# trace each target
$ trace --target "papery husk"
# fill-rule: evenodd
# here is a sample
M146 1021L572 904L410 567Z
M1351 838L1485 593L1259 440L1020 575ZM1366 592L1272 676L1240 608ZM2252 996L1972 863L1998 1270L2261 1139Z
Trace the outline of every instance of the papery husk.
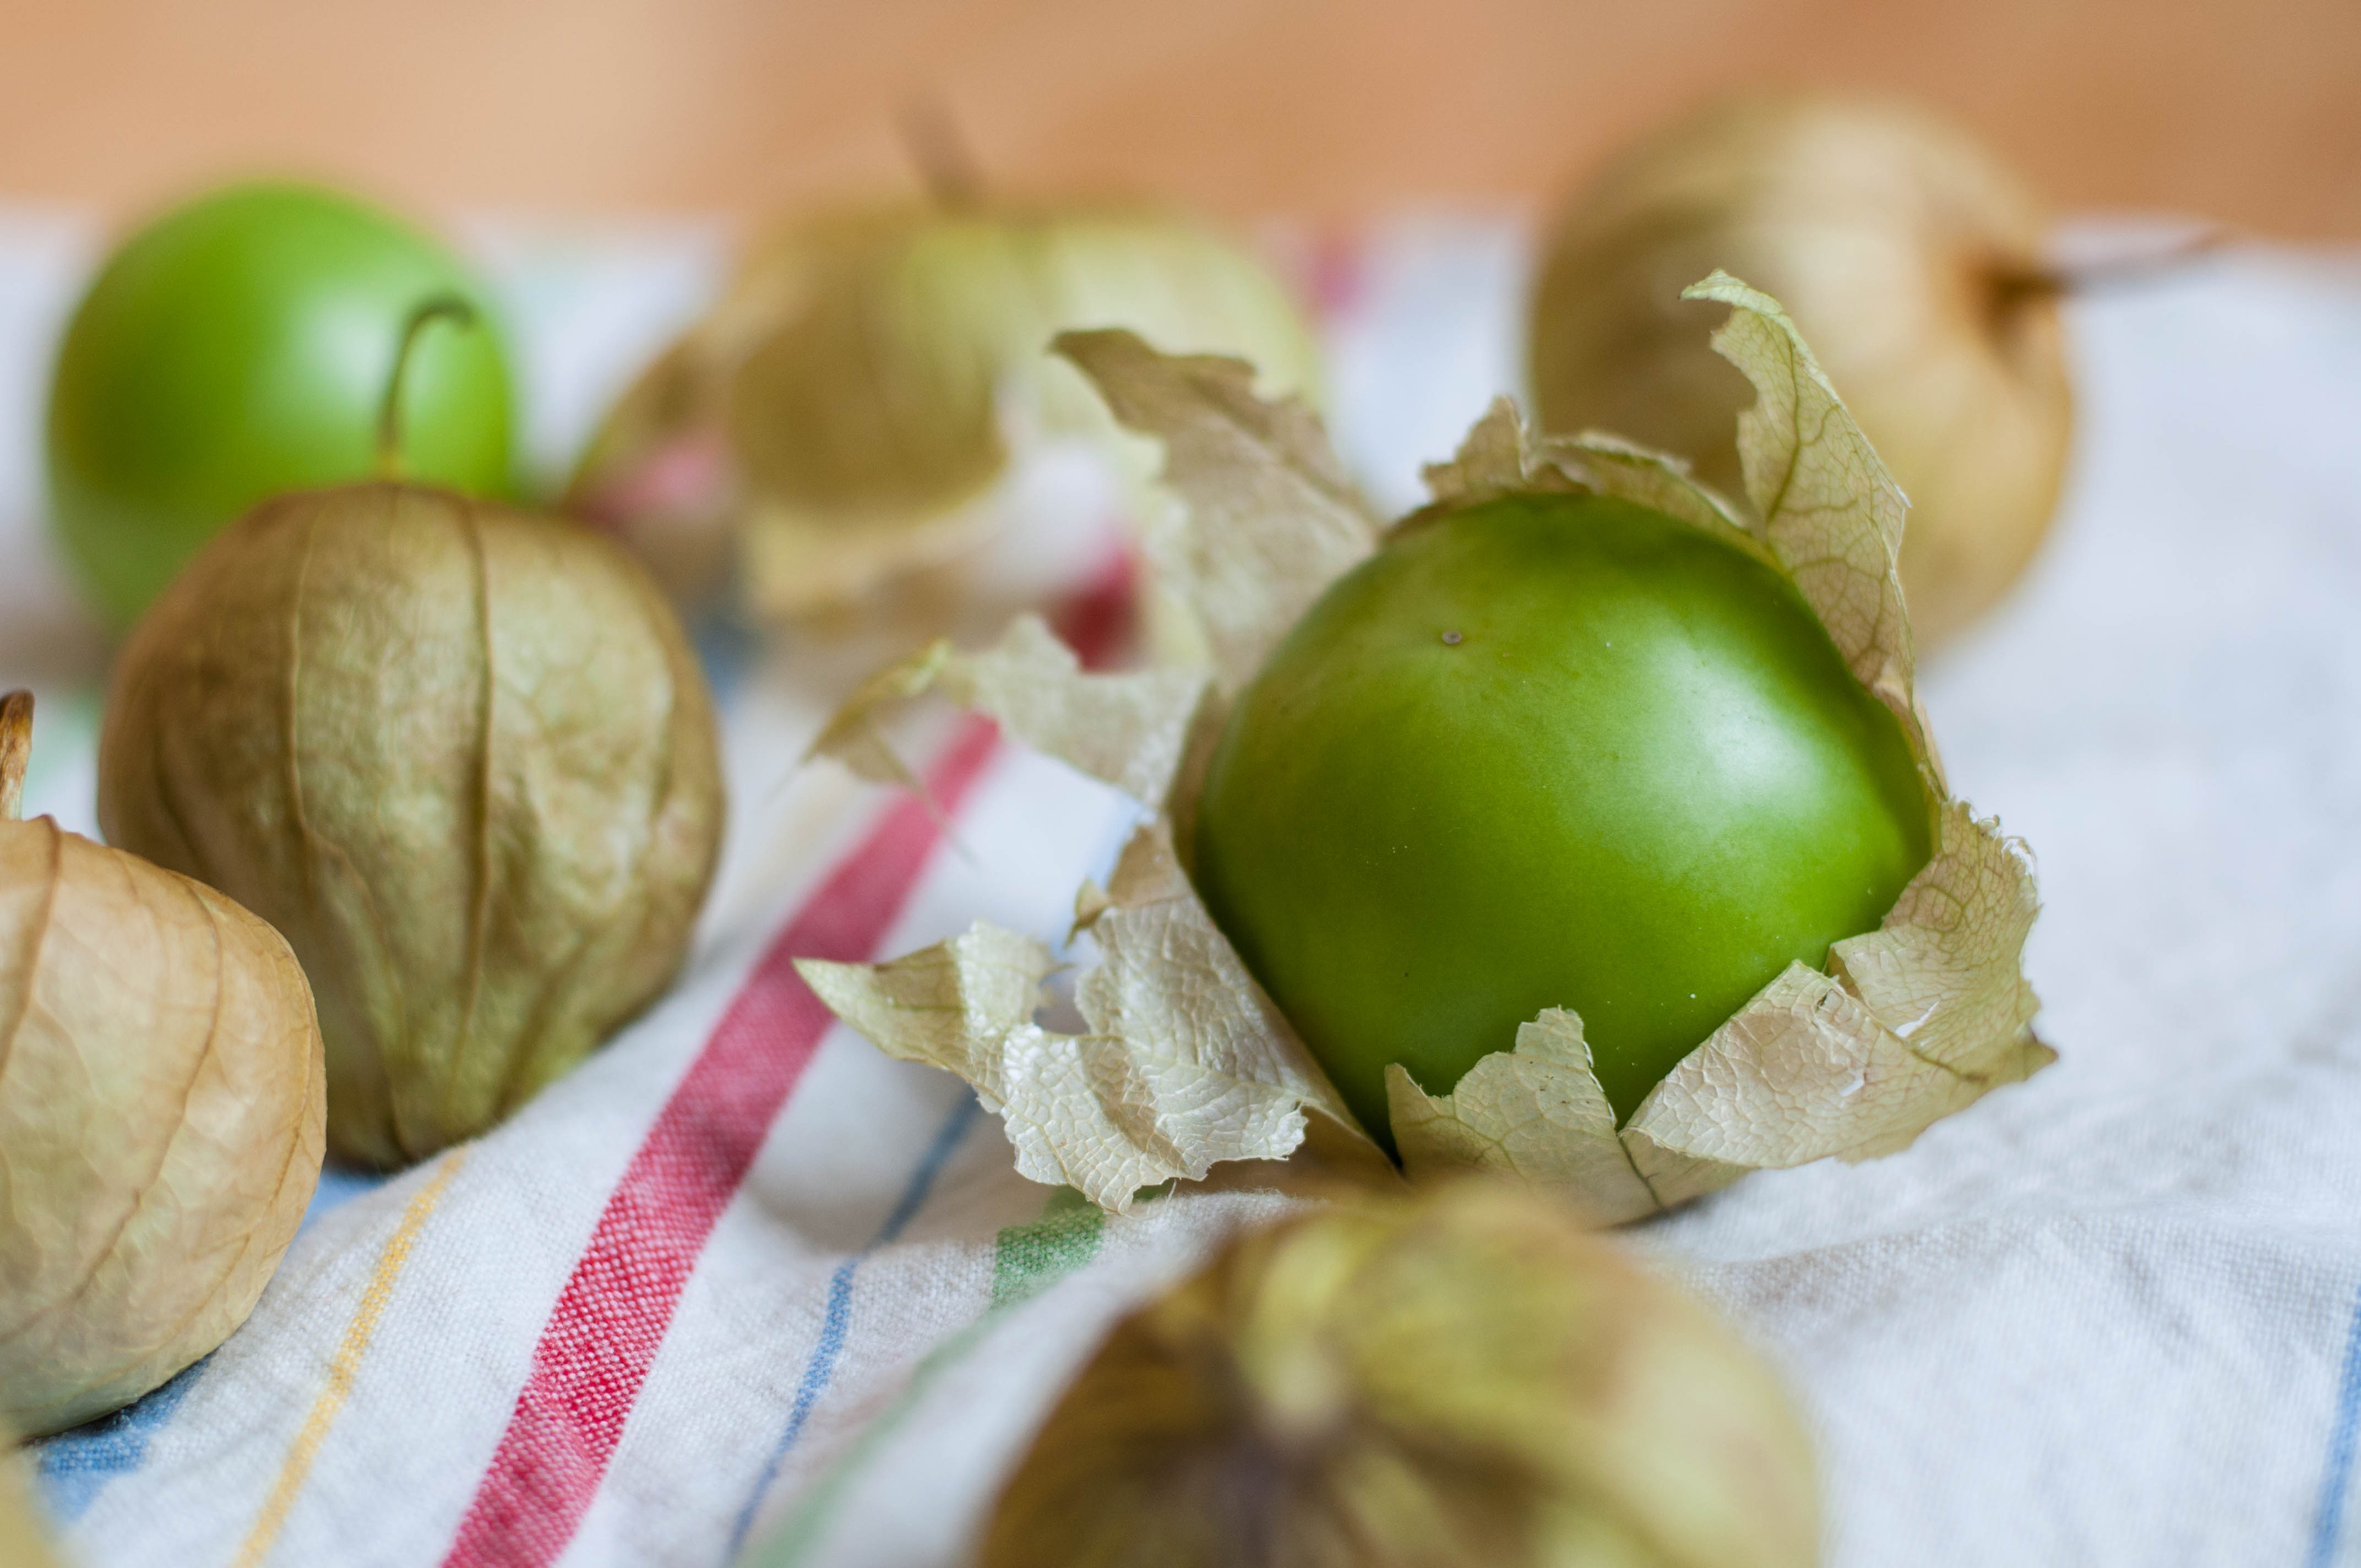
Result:
M60 828L49 817L23 821L0 820L0 1423L32 1435L64 1429L129 1403L218 1346L249 1314L298 1228L322 1171L325 1080L321 1037L305 977L279 932L207 886Z
M1074 996L1088 1032L1070 1036L1042 1028L1033 1017L1049 1000L1043 983L1060 964L1041 942L980 921L960 937L881 966L797 959L797 971L831 1009L891 1056L947 1069L969 1082L1007 1128L1021 1174L1046 1184L1072 1186L1106 1210L1126 1212L1139 1190L1176 1179L1202 1179L1216 1161L1282 1158L1305 1140L1307 1112L1323 1116L1355 1143L1367 1141L1335 1090L1213 923L1179 865L1166 823L1159 817L1134 833L1104 893L1078 901L1077 925L1093 937L1102 960L1082 976Z
M1467 1168L1508 1172L1569 1193L1603 1221L1631 1220L1721 1187L1750 1170L1895 1152L1938 1119L2055 1059L2029 1028L2037 1005L2019 962L2037 905L2027 852L1950 797L1914 687L1914 651L1896 565L1906 503L1775 301L1719 273L1690 291L1732 308L1714 344L1756 386L1757 400L1739 421L1751 510L1741 512L1673 460L1609 436L1535 437L1504 400L1485 415L1455 458L1428 471L1436 504L1396 526L1503 494L1585 489L1651 505L1758 554L1795 580L1856 678L1895 715L1927 787L1934 852L1876 930L1835 944L1826 973L1795 964L1677 1064L1619 1129L1571 1010L1548 1009L1440 1096L1389 1068L1391 1132L1413 1179ZM1306 604L1371 546L1323 497L1317 422L1285 408L1241 420L1232 405L1246 376L1090 335L1065 346L1109 385L1109 400L1167 442L1167 484L1187 500L1173 521L1176 560L1246 537L1264 575L1197 572L1198 611L1231 653L1189 686L1151 674L1090 675L1043 652L1029 630L982 660L1034 646L1024 679L999 686L969 678L956 694L1046 751L1133 793L1156 813L1143 831L1162 864L1186 841L1204 757L1232 693ZM1159 898L1189 912L1191 950L1126 970L1176 1006L1200 1008L1191 1066L1267 1112L1246 1080L1326 1111L1336 1092L1252 981L1182 876L1158 881ZM1093 1016L1089 1074L1027 1114L1042 1144L1027 1174L1103 1157L1087 1109L1116 1100L1170 1176L1190 1176L1212 1145L1183 1139L1194 1087L1162 1085L1152 1069L1168 1047ZM963 978L907 1005L958 1010L994 1040L1029 1027L1036 991L994 985L978 930L900 963ZM832 967L816 985L837 1009L890 1053L939 1061L980 1082L972 1055L928 1047L915 1014L880 1007L891 965ZM869 687L815 748L885 777L876 722L962 657L939 649ZM1299 1124L1262 1113L1245 1157L1284 1157ZM1158 1036L1187 1034L1188 1021L1159 1014ZM1227 1100L1223 1147L1243 1147ZM1283 1034L1293 1047L1283 1058L1267 1044Z
M1232 357L1160 354L1128 330L1101 329L1066 333L1054 340L1058 356L1090 378L1104 405L1126 430L1156 437L1163 457L1157 476L1178 506L1160 507L1147 533L1147 554L1159 581L1193 620L1216 685L1226 695L1244 687L1279 641L1333 580L1369 554L1382 530L1378 518L1343 470L1311 405L1297 398L1258 394L1255 367Z
M2018 178L1964 133L1908 104L1812 93L1759 93L1719 102L1647 137L1609 165L1568 203L1543 244L1532 311L1530 372L1540 422L1554 432L1602 425L1691 459L1708 482L1735 491L1742 478L1730 421L1748 402L1748 384L1705 346L1716 311L1681 297L1684 285L1713 269L1741 275L1785 302L1913 502L1901 565L1917 635L1932 643L1951 637L1993 603L2026 567L2055 512L2072 426L2072 397L2054 277L2043 255L2048 216Z
M312 981L327 1044L329 1147L340 1161L397 1168L489 1129L656 997L679 968L716 859L723 812L717 732L701 671L661 592L619 547L571 524L432 489L388 483L291 496L263 506L211 543L143 620L117 664L100 748L99 817L110 839L235 896L283 931Z
M1121 1320L1054 1409L999 1497L981 1545L983 1568L1044 1564L1095 1568L1554 1568L1575 1563L1643 1568L1801 1568L1818 1560L1817 1498L1809 1441L1777 1378L1684 1292L1636 1268L1560 1206L1501 1182L1461 1182L1412 1201L1345 1202L1238 1237L1197 1275Z
M1048 357L1049 339L1064 327L1125 324L1170 350L1245 352L1262 367L1267 392L1311 392L1318 382L1312 339L1282 286L1248 253L1194 222L1153 208L1114 206L1061 211L912 205L835 214L785 226L761 243L716 310L656 362L611 414L571 488L569 505L622 532L685 594L707 588L734 555L747 608L763 620L798 620L844 607L899 576L958 558L1010 523L1016 466L1037 449L1079 442L1104 454L1125 499L1139 499L1149 463L1071 367Z
M996 644L977 653L961 653L945 638L869 677L847 698L808 750L835 758L871 782L917 786L917 781L876 730L881 717L931 691L963 707L990 714L1014 736L1143 801L1161 800L1179 771L1207 696L1204 676L1190 668L1164 668L1084 678L1080 660L1037 615L1027 613L1014 620Z

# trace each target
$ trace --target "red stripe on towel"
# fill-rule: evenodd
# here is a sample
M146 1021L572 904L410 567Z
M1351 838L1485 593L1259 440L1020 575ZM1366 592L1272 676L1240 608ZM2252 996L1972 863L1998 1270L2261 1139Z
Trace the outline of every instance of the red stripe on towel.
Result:
M554 1309L508 1426L445 1560L446 1568L541 1568L563 1552L593 1497L696 1260L788 1096L835 1020L792 969L794 957L868 959L904 906L942 836L939 819L915 795L897 801L780 932L666 1103L610 1199ZM927 778L928 791L944 814L954 811L999 749L995 726L970 717Z

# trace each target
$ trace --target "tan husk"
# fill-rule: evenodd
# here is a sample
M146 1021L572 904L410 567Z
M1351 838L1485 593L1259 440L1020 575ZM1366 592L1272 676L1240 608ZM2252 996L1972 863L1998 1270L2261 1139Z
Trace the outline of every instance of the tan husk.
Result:
M1071 1185L1108 1210L1127 1211L1137 1190L1174 1179L1201 1179L1216 1161L1281 1157L1304 1141L1306 1111L1324 1115L1357 1141L1367 1141L1335 1091L1212 922L1178 864L1165 822L1144 825L1126 844L1107 890L1078 908L1078 924L1096 939L1102 961L1081 978L1075 999L1089 1032L1062 1036L1032 1022L1057 959L1038 941L979 921L961 936L882 966L797 959L797 970L828 1005L892 1056L949 1069L974 1086L985 1108L1004 1117L1022 1173L1043 1183Z
M10 809L0 822L0 1423L35 1435L76 1424L136 1399L216 1347L248 1315L296 1232L322 1169L324 1076L321 1039L304 976L280 934L209 887ZM29 699L19 692L0 721L0 752L9 729L29 720Z
M961 707L990 714L1016 736L1147 802L1163 798L1180 765L1197 717L1207 698L1202 673L1178 667L1083 679L1080 661L1037 615L1027 613L1012 621L996 645L975 654L961 653L944 639L864 680L811 744L810 752L833 756L871 782L915 785L917 782L874 730L881 714L933 690Z
M1344 1203L1239 1237L1200 1273L1121 1321L1060 1399L1002 1492L981 1544L984 1568L1049 1563L1125 1568L1533 1568L1577 1563L1643 1568L1803 1568L1817 1560L1817 1505L1810 1443L1777 1379L1719 1323L1677 1288L1641 1272L1557 1206L1510 1184L1462 1181L1412 1200Z
M1128 330L1103 329L1063 333L1054 341L1057 353L1088 376L1112 413L1127 430L1158 437L1164 455L1159 478L1177 502L1149 525L1146 550L1159 584L1191 615L1219 689L1232 694L1250 680L1270 650L1329 583L1371 552L1380 530L1377 518L1346 477L1312 411L1298 399L1258 397L1253 367L1216 356L1161 356ZM1279 515L1289 520L1281 529L1268 524Z
M1104 451L1135 499L1148 466L1073 368L1047 356L1048 340L1064 327L1119 323L1175 351L1211 349L1251 355L1278 391L1307 391L1316 378L1312 341L1285 290L1246 252L1194 222L1154 208L1112 204L1060 210L912 204L832 212L783 226L759 242L718 307L653 364L609 416L572 486L568 505L617 529L683 595L709 589L734 554L748 608L764 618L806 618L860 599L894 578L961 557L1010 521L1016 461L1056 443L1082 442Z
M142 621L116 668L100 751L100 819L111 840L214 885L276 924L302 959L317 995L327 1050L330 1148L340 1160L398 1167L489 1129L655 997L677 970L715 861L723 811L714 721L700 671L662 593L618 547L577 527L438 490L386 483L292 496L264 505L211 543Z
M1466 1168L1507 1171L1571 1192L1604 1220L1631 1220L1716 1189L1751 1169L1893 1153L1937 1119L2054 1059L2029 1030L2037 1003L2018 964L2037 902L2025 850L1949 796L1914 689L1911 637L1896 569L1905 501L1776 302L1719 272L1690 292L1732 307L1714 342L1758 390L1739 428L1752 510L1742 516L1675 462L1605 435L1536 439L1504 400L1481 420L1454 460L1428 471L1436 504L1397 525L1411 529L1440 510L1515 491L1587 489L1649 504L1748 548L1794 579L1859 680L1896 715L1927 784L1936 851L1876 930L1835 944L1826 973L1794 965L1677 1064L1619 1130L1571 1011L1548 1009L1439 1097L1389 1069L1390 1128L1413 1179ZM1359 555L1334 507L1307 503L1304 476L1326 473L1318 426L1297 410L1240 421L1232 407L1246 372L1160 357L1134 344L1111 354L1096 334L1063 340L1145 432L1169 438L1167 484L1188 499L1173 528L1194 549L1250 536L1265 572L1247 582L1206 570L1191 579L1199 615L1236 652L1190 687L1167 674L1091 675L1036 651L1021 682L963 681L954 695L1013 726L1030 744L1129 791L1157 813L1140 835L1164 864L1186 837L1203 754L1229 692L1287 626L1256 621L1257 605L1291 617ZM1294 1146L1301 1123L1270 1115L1246 1082L1325 1110L1336 1096L1177 872L1156 884L1164 905L1186 912L1192 947L1124 969L1192 1019L1159 1014L1151 1031L1093 1015L1087 1073L1027 1113L1040 1144L1027 1172L1082 1168L1106 1157L1098 1124L1081 1134L1086 1099L1132 1132L1124 1175L1193 1176L1213 1143L1188 1139L1195 1084L1165 1086L1152 1069L1194 1024L1191 1071L1224 1086L1221 1157L1279 1157ZM982 928L909 959L937 978L925 1001L999 1038L1029 1027L1035 990L992 987ZM889 777L879 719L961 658L945 648L865 688L815 748ZM874 1005L891 967L836 966L821 994L885 1049L975 1074L966 1058L926 1047L917 1017ZM1263 433L1251 443L1193 441L1191 433L1231 424ZM1042 636L1028 630L980 660L1000 659ZM1106 1201L1114 1177L1085 1189Z
M1909 497L1914 511L1900 565L1918 636L1939 642L1982 614L2024 569L2055 511L2073 418L2055 278L2044 263L2045 213L2012 173L1961 132L1906 105L1810 93L1748 95L1717 104L1646 138L1610 165L1569 203L1544 245L1530 330L1531 373L1539 420L1553 432L1601 425L1690 458L1711 484L1735 489L1741 469L1729 433L1749 388L1705 346L1714 309L1679 297L1684 284L1717 268L1742 275L1784 301Z

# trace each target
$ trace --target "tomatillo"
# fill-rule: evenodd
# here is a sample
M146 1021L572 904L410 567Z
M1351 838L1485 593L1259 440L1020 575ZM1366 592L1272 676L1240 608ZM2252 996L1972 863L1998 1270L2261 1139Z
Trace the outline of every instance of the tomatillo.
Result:
M1385 1064L1400 1062L1428 1093L1445 1094L1482 1056L1512 1048L1518 1026L1553 1005L1581 1015L1598 1078L1622 1122L1659 1080L1793 960L1820 966L1833 941L1874 928L1931 853L1931 805L1898 721L1852 675L1816 615L1784 575L1732 543L1646 507L1587 495L1526 495L1488 501L1408 528L1327 590L1279 646L1235 707L1211 760L1195 828L1195 881L1213 917L1370 1131L1389 1144Z
M97 608L118 626L134 620L195 551L231 520L273 494L368 477L377 470L379 408L409 319L425 302L455 296L471 306L475 324L440 323L418 343L402 386L401 470L408 477L481 495L504 495L510 481L511 377L478 288L438 245L394 218L334 192L296 183L229 186L168 213L128 240L104 266L73 314L60 351L48 410L47 449L51 510L58 538Z

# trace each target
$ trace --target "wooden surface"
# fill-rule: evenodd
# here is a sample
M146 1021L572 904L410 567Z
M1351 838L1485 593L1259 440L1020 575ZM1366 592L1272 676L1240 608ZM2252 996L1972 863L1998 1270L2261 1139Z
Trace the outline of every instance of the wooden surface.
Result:
M1876 5L1870 0L1161 0L1153 5L1048 0L0 0L0 196L93 203L121 215L202 179L259 166L327 173L428 209L495 204L561 213L766 209L809 192L908 179L893 125L897 106L926 93L949 104L994 181L1017 190L1150 187L1231 214L1345 220L1408 204L1522 203L1546 197L1627 134L1721 87L1756 82L1864 86L1923 95L1977 127L2064 205L2202 214L2291 236L2361 238L2361 0L2261 0L2245 6L2177 0L1990 0Z

